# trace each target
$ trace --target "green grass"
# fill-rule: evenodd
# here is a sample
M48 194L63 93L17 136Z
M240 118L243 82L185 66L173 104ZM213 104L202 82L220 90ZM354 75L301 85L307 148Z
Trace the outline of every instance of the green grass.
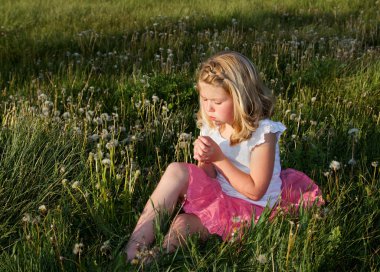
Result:
M379 1L371 1L162 1L2 1L0 5L0 216L0 271L122 271L126 270L181 271L334 271L338 270L377 271L380 266L380 186L378 162L380 158L380 120ZM148 268L140 266L126 266L120 253L132 230L144 205L166 167L172 161L193 162L191 140L199 133L195 125L194 114L197 109L197 97L193 86L195 71L201 60L226 47L241 52L251 58L261 72L266 84L275 92L277 101L274 119L283 122L287 128L281 142L282 165L303 171L313 178L320 187L327 202L323 207L300 211L299 215L280 215L270 222L267 215L248 231L241 242L225 243L214 237L202 244L195 235L174 254L162 256ZM157 247L171 220L164 216L156 226ZM340 162L340 169L332 170L329 164L334 160ZM182 133L191 134L190 140ZM358 131L349 134L354 127Z

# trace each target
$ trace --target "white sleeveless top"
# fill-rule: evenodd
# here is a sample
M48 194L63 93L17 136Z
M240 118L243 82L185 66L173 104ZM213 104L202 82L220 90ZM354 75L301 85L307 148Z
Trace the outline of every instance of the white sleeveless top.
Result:
M249 165L250 165L251 150L255 147L265 142L264 135L270 133L275 133L277 137L277 141L276 145L274 169L271 181L267 190L263 197L259 201L254 201L241 194L235 189L233 187L223 175L217 171L217 179L221 186L223 192L230 196L242 199L254 204L264 207L266 206L273 207L281 194L281 186L282 182L280 178L281 166L279 152L279 146L278 142L281 135L287 128L281 123L272 121L268 119L264 119L259 122L259 126L255 132L253 132L251 138L231 147L228 140L222 137L218 128L213 129L204 124L202 126L200 133L203 136L209 136L218 144L225 155L234 165L242 171L248 174L250 173Z

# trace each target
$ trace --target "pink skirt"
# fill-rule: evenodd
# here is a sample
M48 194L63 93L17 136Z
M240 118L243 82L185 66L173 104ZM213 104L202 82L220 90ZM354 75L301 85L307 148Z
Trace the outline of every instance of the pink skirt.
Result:
M189 175L189 183L186 198L182 209L187 213L194 214L199 217L202 223L208 230L210 234L216 234L220 236L225 240L230 240L236 238L241 235L241 230L250 225L253 219L257 222L264 208L241 199L229 196L223 192L219 183L216 179L208 177L204 170L193 164L187 164ZM306 175L299 171L290 168L285 170L281 171L282 188L281 199L277 206L287 212L296 211L301 204L305 207L312 206L313 204L320 205L324 203L321 192L317 185ZM277 210L275 205L271 216L275 215Z

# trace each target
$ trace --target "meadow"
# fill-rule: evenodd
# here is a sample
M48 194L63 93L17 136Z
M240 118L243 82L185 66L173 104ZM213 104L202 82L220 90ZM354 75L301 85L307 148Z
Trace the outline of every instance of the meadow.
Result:
M372 0L311 1L307 0L233 1L209 0L169 1L74 0L60 1L0 0L0 271L379 271L380 263L380 72L380 2ZM322 188L325 206L300 209L297 215L281 214L269 221L269 209L247 232L241 241L225 242L214 236L203 244L195 234L173 254L166 254L160 246L172 218L162 213L155 223L156 246L161 254L148 267L142 263L125 265L122 250L145 204L167 165L175 160L195 163L192 157L192 143L199 133L195 120L198 104L194 86L196 69L202 60L221 50L233 50L243 53L255 63L266 85L273 90L277 102L273 120L280 121L288 128L281 139L282 166L304 171ZM149 256L153 252L148 250L140 254Z

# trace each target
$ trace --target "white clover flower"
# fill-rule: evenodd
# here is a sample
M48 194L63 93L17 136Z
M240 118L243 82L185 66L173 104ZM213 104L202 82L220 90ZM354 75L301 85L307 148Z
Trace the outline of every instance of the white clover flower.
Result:
M73 189L79 189L80 183L79 181L74 181L71 186Z
M325 177L329 177L330 176L330 172L328 171L324 172L323 174Z
M74 246L73 250L73 254L75 255L79 255L83 252L84 246L84 244L82 243L76 243Z
M372 167L376 167L374 168L378 167L378 161L374 161L371 163Z
M63 186L67 186L68 180L67 179L63 179L61 182Z
M261 264L265 264L267 262L267 258L265 254L261 254L257 256L256 260Z
M341 167L341 166L340 162L334 160L332 161L331 161L330 165L330 169L334 170L335 171L339 170Z
M40 213L45 214L47 212L47 208L46 205L40 205L38 209Z
M315 102L317 98L316 97L312 97L311 100L312 104L313 103Z
M356 135L359 131L360 130L356 128L352 128L348 131L348 135Z

